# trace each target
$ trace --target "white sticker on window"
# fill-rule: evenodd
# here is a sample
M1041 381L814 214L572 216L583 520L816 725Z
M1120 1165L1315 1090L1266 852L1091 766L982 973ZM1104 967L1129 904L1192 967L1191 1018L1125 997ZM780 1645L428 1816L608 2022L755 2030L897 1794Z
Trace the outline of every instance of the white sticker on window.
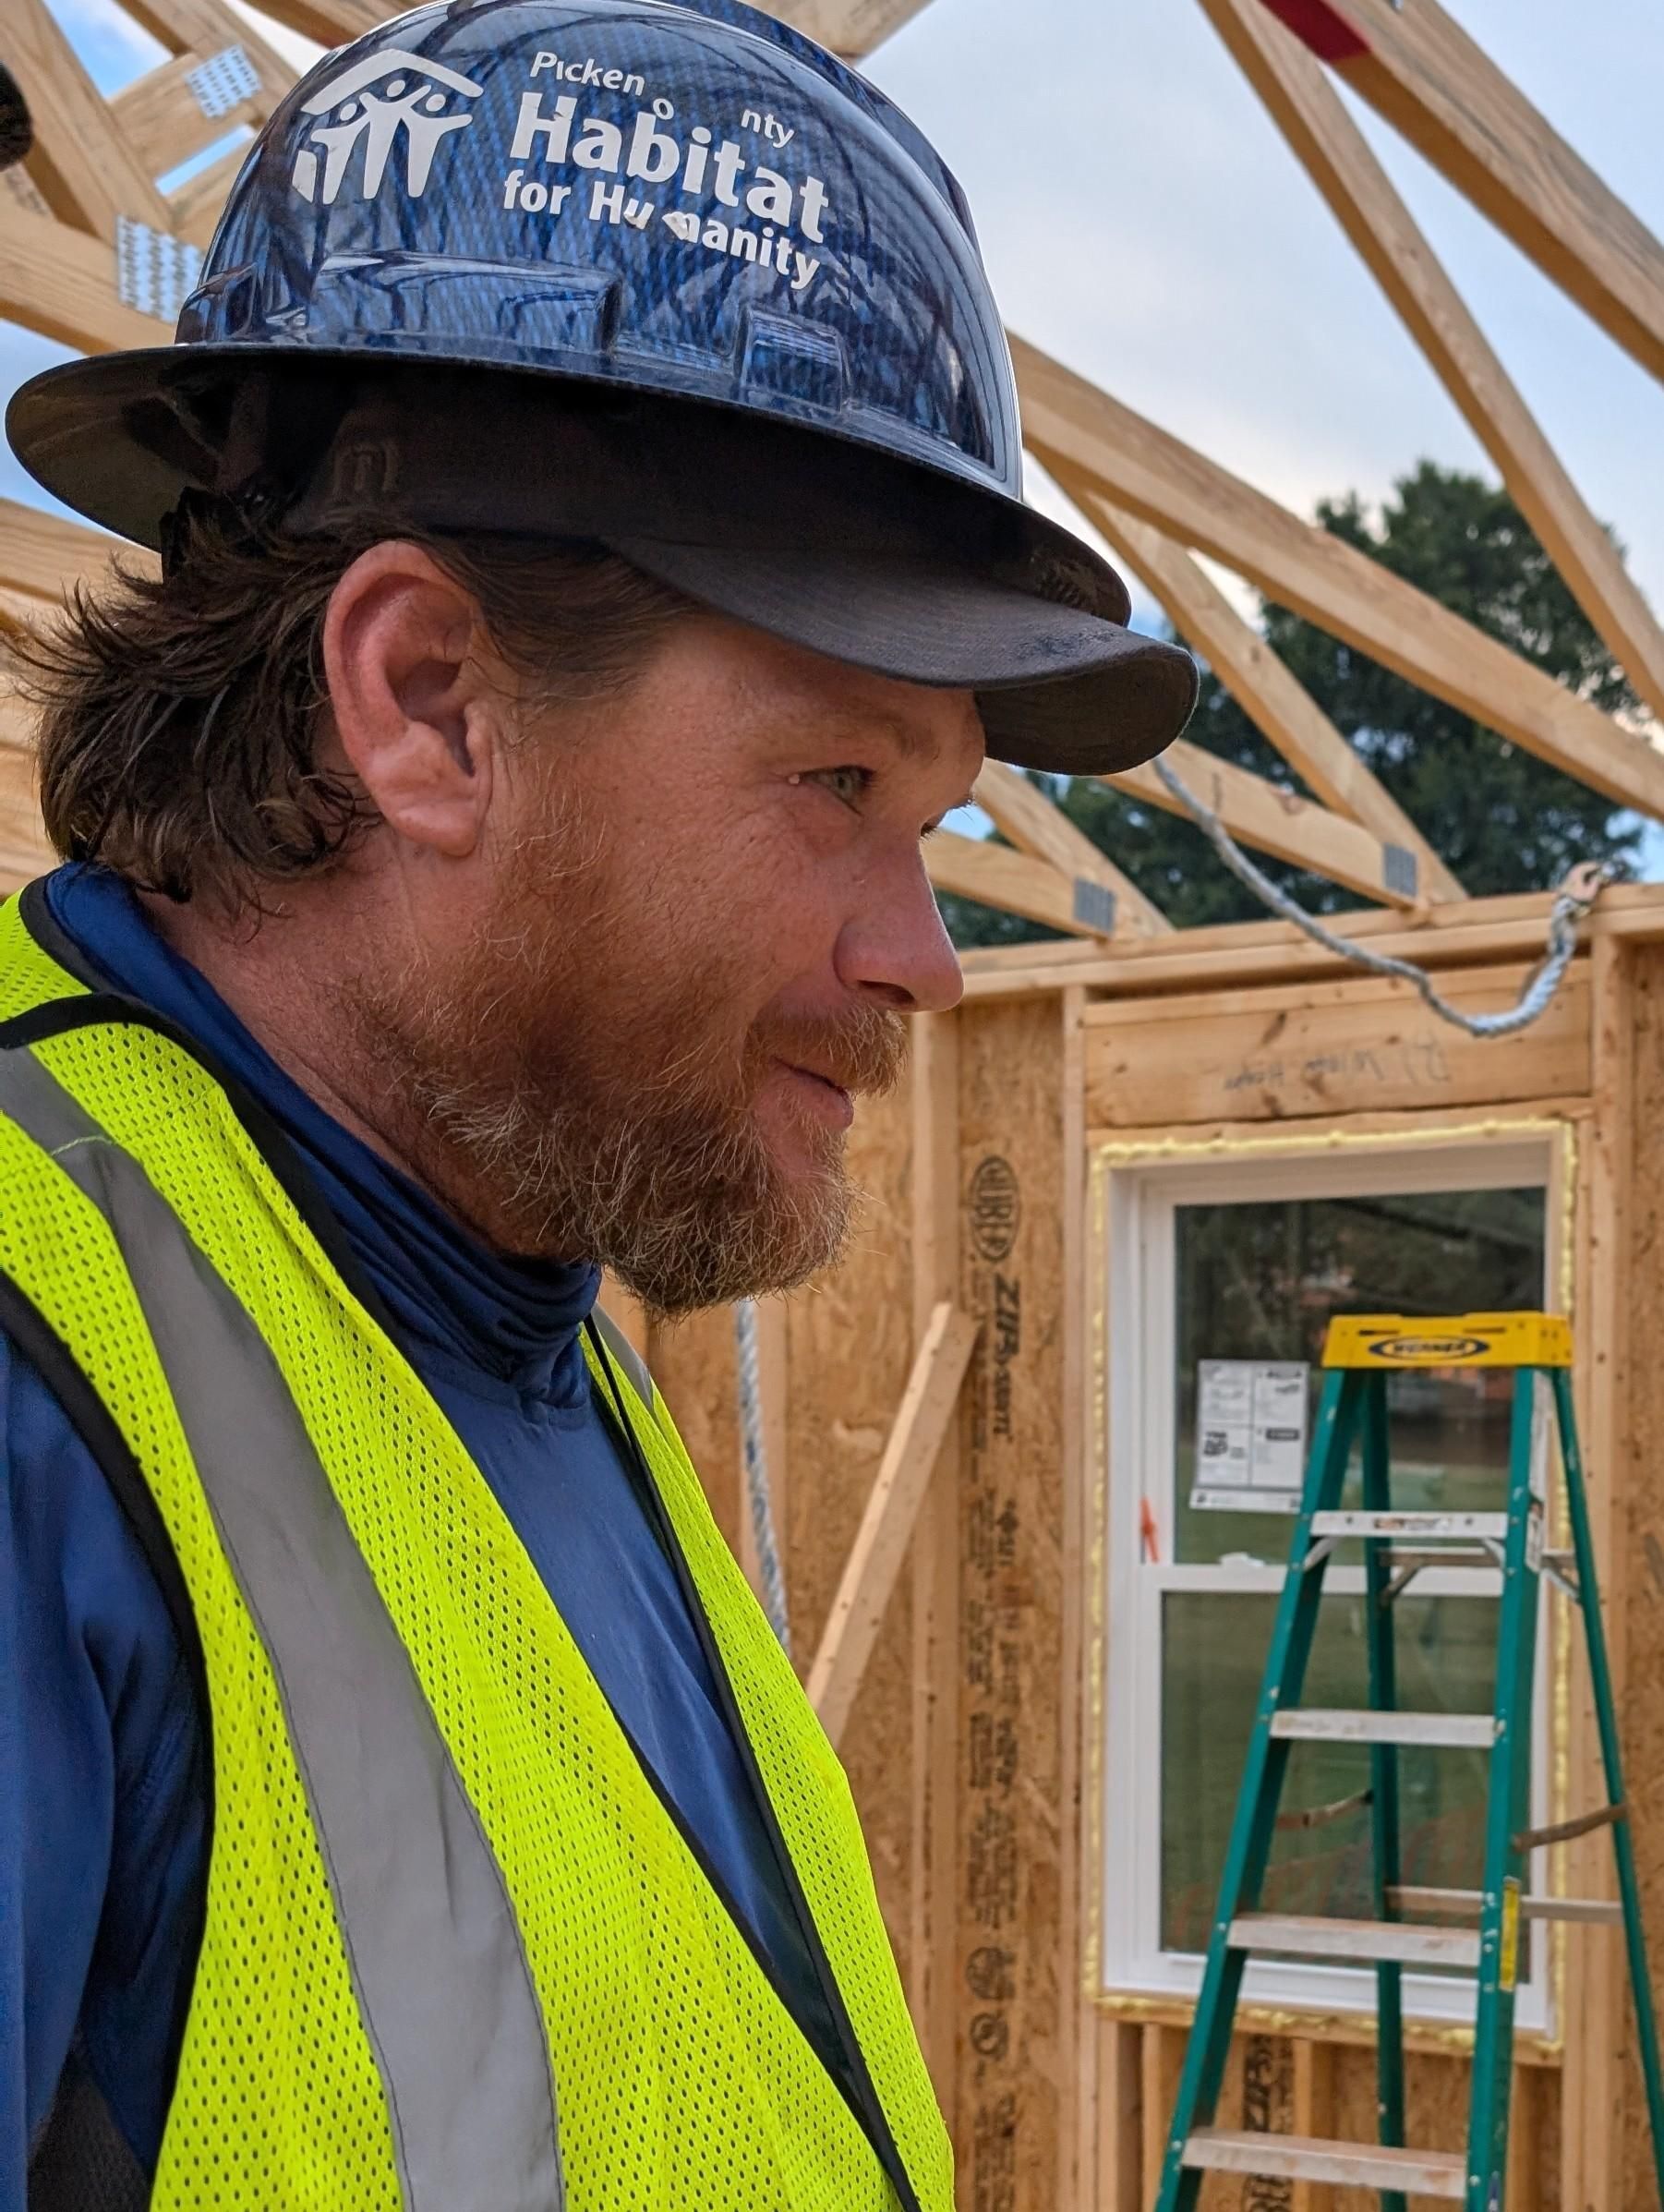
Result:
M1212 1360L1199 1361L1195 1464L1190 1499L1191 1509L1263 1513L1298 1511L1305 1470L1309 1370L1307 1363Z

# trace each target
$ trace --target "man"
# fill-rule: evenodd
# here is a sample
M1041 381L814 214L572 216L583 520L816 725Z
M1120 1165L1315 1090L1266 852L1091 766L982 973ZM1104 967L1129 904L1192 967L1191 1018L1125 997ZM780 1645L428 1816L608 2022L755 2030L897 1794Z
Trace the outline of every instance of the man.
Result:
M0 2209L225 2206L229 2212L754 2212L950 2211L951 2169L838 1767L720 1539L653 1384L591 1311L602 1263L662 1314L792 1286L837 1255L850 1211L841 1154L855 1098L895 1080L908 1016L959 996L919 841L970 791L983 754L1083 771L1145 758L1182 725L1195 684L1185 656L1127 632L1125 590L1096 557L1022 507L1010 368L956 186L906 118L829 55L745 7L500 0L423 9L320 63L252 150L172 349L66 365L17 397L7 430L40 479L96 520L163 551L162 580L122 580L32 650L46 824L67 864L0 913L0 1420L8 1511L0 1557Z

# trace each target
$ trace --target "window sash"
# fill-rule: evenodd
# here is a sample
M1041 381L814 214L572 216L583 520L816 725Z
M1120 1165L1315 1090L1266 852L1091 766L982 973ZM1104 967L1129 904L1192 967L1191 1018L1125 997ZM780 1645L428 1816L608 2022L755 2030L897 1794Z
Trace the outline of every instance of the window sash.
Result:
M1161 1948L1163 1682L1163 1601L1173 1592L1277 1595L1285 1577L1280 1562L1173 1565L1176 1444L1176 1216L1180 1206L1543 1186L1553 1195L1553 1154L1547 1137L1476 1136L1428 1150L1383 1144L1338 1154L1316 1138L1312 1153L1116 1166L1107 1175L1107 1619L1104 1641L1101 1984L1109 1991L1188 1999L1200 1990L1202 1957ZM1243 1980L1244 2004L1370 2014L1376 2003L1372 1969L1251 1961ZM1476 2003L1474 1980L1405 1973L1405 2016L1441 2023L1471 2022ZM1540 1634L1533 1715L1533 1820L1547 1819L1551 1633ZM1541 1926L1517 2000L1517 2025L1530 2031L1550 2028L1550 1944ZM1494 1569L1429 1569L1417 1579L1417 1596L1496 1597L1501 1578ZM1362 1591L1362 1567L1331 1565L1325 1588L1338 1597ZM1140 1501L1152 1510L1159 1559L1145 1560L1140 1531ZM1555 1218L1549 1204L1545 1267L1553 1280ZM1539 1854L1528 1887L1546 1887L1546 1868Z

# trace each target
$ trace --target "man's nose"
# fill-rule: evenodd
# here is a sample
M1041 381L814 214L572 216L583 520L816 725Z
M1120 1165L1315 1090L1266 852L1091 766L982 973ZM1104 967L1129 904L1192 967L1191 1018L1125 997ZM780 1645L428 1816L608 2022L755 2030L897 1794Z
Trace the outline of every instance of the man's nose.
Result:
M863 882L862 902L840 934L836 960L841 983L863 997L902 1012L946 1012L958 1005L964 991L959 959L940 916L921 851L914 845L891 866L873 871Z

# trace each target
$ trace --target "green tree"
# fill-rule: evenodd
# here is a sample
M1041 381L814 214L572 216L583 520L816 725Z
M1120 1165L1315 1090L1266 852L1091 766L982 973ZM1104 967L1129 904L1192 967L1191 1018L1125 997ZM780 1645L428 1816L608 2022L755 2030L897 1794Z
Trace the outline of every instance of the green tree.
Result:
M1602 796L1271 600L1261 602L1264 635L1473 895L1551 888L1576 861L1599 860L1622 875L1634 872L1641 826ZM1319 504L1322 526L1513 649L1604 712L1635 711L1639 701L1509 495L1479 478L1425 461L1403 479L1374 521L1356 493ZM1262 918L1263 906L1218 863L1195 826L1090 780L1040 780L1071 818L1179 925ZM1204 668L1199 710L1187 734L1198 744L1293 790L1305 788L1210 671ZM963 946L1039 939L1054 933L945 894L941 902L956 941ZM1314 912L1336 912L1364 902L1324 879L1254 854L1265 871Z

